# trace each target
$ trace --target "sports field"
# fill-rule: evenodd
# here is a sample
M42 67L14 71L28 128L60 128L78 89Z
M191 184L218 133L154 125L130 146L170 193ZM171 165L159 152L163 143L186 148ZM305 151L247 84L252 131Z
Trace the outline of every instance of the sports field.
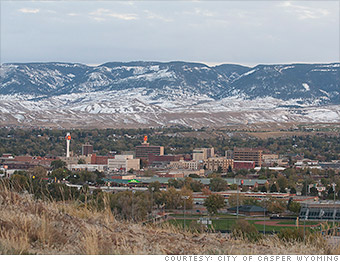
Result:
M265 220L258 218L258 219L251 217L239 217L239 219L246 219L249 223L254 225L258 231L263 232L264 230L267 232L278 232L284 228L289 228L296 227L296 220L271 220L267 218ZM214 229L217 231L226 231L231 230L237 219L236 216L229 215L225 215L221 217L219 216L215 218L211 218L212 224L208 227ZM187 215L185 222L185 227L188 228L192 225L197 224L198 219L203 216L197 215ZM183 215L177 215L166 222L170 223L179 227L179 228L183 228ZM315 228L319 228L321 223L317 221L306 221L305 225L301 220L299 223L299 227L305 227L310 229Z

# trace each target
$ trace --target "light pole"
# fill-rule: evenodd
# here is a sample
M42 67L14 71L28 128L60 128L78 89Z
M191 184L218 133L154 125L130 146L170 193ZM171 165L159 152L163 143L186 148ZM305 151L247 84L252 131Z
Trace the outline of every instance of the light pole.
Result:
M185 229L185 218L186 204L186 200L189 199L189 196L182 196L182 198L184 202L183 217L183 232Z
M237 218L238 220L239 212L239 186L240 184L243 188L243 184L244 180L242 178L241 182L238 178L237 187Z
M134 208L133 204L134 200L134 196L135 190L132 190L132 197L131 210L132 208L131 213L132 220L134 223Z
M153 223L153 193L155 188L153 187L151 187L151 220Z
M308 204L306 204L306 214L304 220L304 242L305 244L306 229L306 220L308 216ZM306 174L304 174L305 190L306 198L308 194L307 187ZM308 203L308 198L307 201Z
M334 198L333 196L334 204L333 219L333 223L334 233L335 231L335 218L336 214L335 201L335 188L336 184L333 182L332 184L333 188L333 192Z
M264 227L263 228L263 233L265 237L265 218L266 208L265 210L266 205L265 203L264 208L263 218L264 224L263 222Z
M238 221L239 209L239 180L238 178L237 185L237 219Z

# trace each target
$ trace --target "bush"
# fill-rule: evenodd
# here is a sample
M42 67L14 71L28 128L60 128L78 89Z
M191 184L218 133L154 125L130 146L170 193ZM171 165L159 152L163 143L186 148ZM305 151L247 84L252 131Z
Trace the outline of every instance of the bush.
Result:
M286 242L303 242L304 240L304 229L302 228L286 228L281 230L278 234L278 238ZM305 239L307 242L319 245L327 245L324 238L318 233L320 232L314 232L312 233L309 229L305 229Z
M247 221L243 219L236 221L232 228L232 236L236 238L240 238L249 240L251 242L255 242L263 238L262 237L261 235L253 224L251 224Z
M289 242L302 242L304 239L304 233L302 228L284 228L283 230L282 228L278 234L278 238L284 241ZM309 233L310 232L306 230L306 236L308 232Z

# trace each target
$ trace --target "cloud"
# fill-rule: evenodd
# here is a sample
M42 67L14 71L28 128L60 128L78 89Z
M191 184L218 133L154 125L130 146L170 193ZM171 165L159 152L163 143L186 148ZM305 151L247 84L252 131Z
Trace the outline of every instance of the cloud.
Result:
M22 8L18 10L19 12L24 13L38 13L41 11L38 9L26 8Z
M144 11L147 15L147 19L156 19L166 22L172 22L173 20L162 16L152 12L148 10L144 10Z
M92 18L97 21L103 21L107 18L111 17L123 20L134 20L138 19L138 16L135 14L117 13L110 11L112 10L101 8L89 13L91 17Z
M302 20L309 19L316 19L321 18L330 14L330 12L328 10L320 8L315 8L299 5L292 4L289 0L278 5L279 7L283 7L286 8L287 13L288 12L297 14L298 18L298 19Z

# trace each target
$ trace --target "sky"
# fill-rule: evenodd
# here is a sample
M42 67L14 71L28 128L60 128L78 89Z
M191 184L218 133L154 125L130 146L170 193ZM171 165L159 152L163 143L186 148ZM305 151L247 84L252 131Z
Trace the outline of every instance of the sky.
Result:
M184 61L201 62L211 65L226 63L232 63L252 66L257 64L312 63L335 62L339 61L340 1L276 1L272 0L262 1L191 1L187 0L167 1L13 1L1 0L1 63L16 62L74 62L95 65L111 61Z

